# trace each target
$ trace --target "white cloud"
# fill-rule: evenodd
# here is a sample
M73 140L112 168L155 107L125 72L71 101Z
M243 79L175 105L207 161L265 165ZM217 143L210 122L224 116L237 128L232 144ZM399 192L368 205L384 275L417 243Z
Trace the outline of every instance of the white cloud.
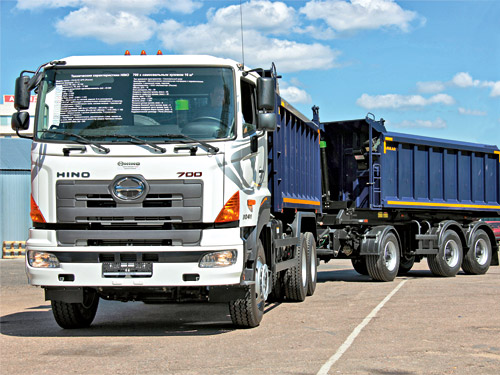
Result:
M243 22L243 28L276 34L288 33L298 22L297 15L295 9L286 5L284 2L273 2L266 0L252 0L242 4ZM232 5L215 10L211 9L207 14L208 22L212 25L227 28L239 32L241 27L240 5Z
M463 115L480 116L486 116L487 114L487 112L476 110L467 109L462 107L459 107L458 110L459 113Z
M463 88L476 86L474 87L476 87L480 85L480 81L478 80L473 80L470 74L466 72L462 72L458 73L453 77L451 81L453 85Z
M77 6L81 4L81 0L18 0L16 7L20 9L27 10L31 10L39 8L50 8L69 7L73 7Z
M144 15L154 13L164 8L172 12L188 14L200 8L202 5L201 1L191 0L184 0L180 1L174 0L88 0L18 0L17 4L17 8L22 9L31 10L39 8L50 8L73 7L107 10L111 13L130 12L136 15L140 14Z
M393 123L389 121L386 122L387 127L400 128L417 128L438 129L442 129L447 128L447 122L439 117L434 121L430 120L415 120L413 121L407 120L397 123Z
M290 32L296 25L295 11L283 3L258 0L249 2L243 8L245 21L244 34L244 43L245 63L253 67L269 67L271 62L275 62L280 72L286 72L316 69L326 69L336 66L335 61L340 53L323 44L317 43L303 43L274 36L286 31ZM227 57L241 61L241 39L239 17L239 7L229 6L208 12L206 23L190 26L171 20L163 21L158 30L158 37L166 48L177 53L190 54L209 54ZM264 17L259 13L259 9L273 16ZM278 17L273 12L282 13Z
M132 14L127 12L112 13L94 8L84 7L72 12L63 19L56 23L56 29L63 34L74 37L93 37L107 43L130 42L139 42L147 40L152 37L156 28L156 23L151 19L145 16Z
M423 93L437 93L443 91L446 87L445 83L444 83L440 81L429 81L427 82L417 82L417 88L418 92Z
M426 98L420 95L407 95L409 96L394 94L378 95L372 96L364 93L356 102L358 105L366 109L388 108L393 109L417 107L422 107L434 104L453 105L455 102L454 98L446 94L438 94L428 98Z
M354 31L366 29L377 29L383 27L396 27L405 32L409 30L411 22L418 18L417 12L402 9L399 5L392 0L353 0L349 1L327 0L321 1L310 1L299 10L310 20L323 20L328 26L337 31L343 32L348 31Z
M498 82L494 82L492 86L492 90L490 94L490 96L495 97L500 96L500 81L496 81Z
M287 101L293 104L307 104L312 102L310 95L304 90L296 86L291 86L283 82L282 81L280 89L280 95Z

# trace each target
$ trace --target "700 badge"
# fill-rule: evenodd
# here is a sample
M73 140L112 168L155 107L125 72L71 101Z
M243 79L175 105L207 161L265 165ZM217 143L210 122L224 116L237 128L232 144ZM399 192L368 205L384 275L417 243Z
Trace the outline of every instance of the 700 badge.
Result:
M181 177L187 178L202 177L202 172L177 172L178 176L178 178L183 178Z

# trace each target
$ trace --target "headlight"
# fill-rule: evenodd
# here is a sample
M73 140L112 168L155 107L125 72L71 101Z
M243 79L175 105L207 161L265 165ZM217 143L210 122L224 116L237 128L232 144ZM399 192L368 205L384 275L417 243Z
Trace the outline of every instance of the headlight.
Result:
M237 257L237 252L234 250L228 250L224 251L221 251L209 253L204 255L201 259L199 263L199 268L204 268L223 267L230 266L236 263Z
M29 250L28 253L28 262L31 267L38 268L57 268L61 266L57 258L54 254L45 252L37 251L33 251Z

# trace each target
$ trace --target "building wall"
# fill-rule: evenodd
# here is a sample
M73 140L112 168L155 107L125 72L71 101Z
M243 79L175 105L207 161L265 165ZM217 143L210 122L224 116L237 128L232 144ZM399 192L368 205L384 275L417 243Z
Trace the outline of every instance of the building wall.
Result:
M29 215L30 211L30 191L31 187L30 178L30 170L19 171L1 170L0 175L0 245L4 241L25 241L28 237L28 231L32 224L31 219Z
M13 102L11 101L12 95L4 95L4 103L0 105L0 136L16 136L16 132L11 129L11 120L12 114L16 112ZM33 125L34 117L36 106L36 99L32 99L30 107L27 111L30 115L30 126L28 130L21 133L27 135L32 135L33 131ZM34 95L33 98L37 98Z

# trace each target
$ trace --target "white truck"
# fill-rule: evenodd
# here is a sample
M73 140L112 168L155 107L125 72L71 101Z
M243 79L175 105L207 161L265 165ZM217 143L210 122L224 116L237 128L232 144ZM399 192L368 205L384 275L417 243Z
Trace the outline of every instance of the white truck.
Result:
M152 303L190 301L229 302L230 315L235 326L256 327L262 319L265 302L274 287L274 297L300 301L314 292L316 282L315 225L314 214L320 206L321 185L295 187L292 195L283 196L280 220L272 215L269 174L281 173L269 166L270 138L281 118L294 121L307 136L312 149L319 150L318 125L309 121L280 98L275 70L250 70L234 61L207 56L71 56L42 65L36 72L24 70L16 81L15 105L18 112L13 115L12 126L17 132L28 129L29 93L34 89L38 94L33 138L31 216L33 222L26 248L26 267L29 284L44 287L46 300L51 300L55 320L63 329L89 326L95 317L99 299ZM314 164L317 182L319 177L319 159L309 162Z
M30 90L37 89L38 97L33 138L31 215L33 224L27 243L27 272L30 284L43 287L59 326L66 328L88 327L95 317L99 299L153 302L186 301L227 302L235 326L254 327L260 323L267 299L301 301L315 292L318 259L350 258L355 270L379 281L389 281L411 270L414 263L426 258L433 275L452 278L462 269L465 273L478 275L499 264L498 245L491 227L479 218L500 216L500 152L499 147L389 132L382 121L371 118L320 123L317 107L313 107L313 120L309 120L280 97L275 68L250 70L234 61L206 56L140 56L70 57L45 64L35 72L22 72L16 83L15 107L11 125L21 137L29 122L28 109Z

